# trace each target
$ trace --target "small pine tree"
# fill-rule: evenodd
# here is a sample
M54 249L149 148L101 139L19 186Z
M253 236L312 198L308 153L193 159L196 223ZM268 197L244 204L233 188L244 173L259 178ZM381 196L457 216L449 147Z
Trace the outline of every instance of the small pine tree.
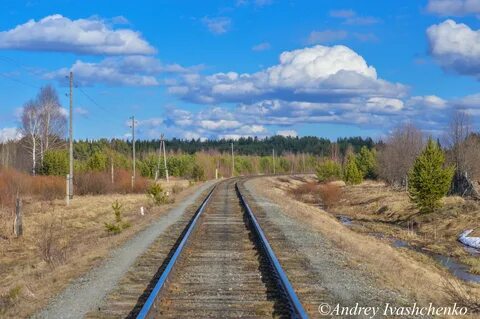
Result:
M372 179L376 178L376 174L375 172L377 163L376 162L376 154L375 149L371 150L367 148L369 147L363 146L360 151L360 152L357 156L356 160L357 162L357 166L362 173L363 174L363 178L368 178Z
M412 168L409 173L409 193L411 200L415 203L422 213L428 213L433 211L440 206L440 199L445 196L450 188L455 168L452 166L444 167L445 160L445 156L438 144L429 138L427 145L421 154L416 159Z
M344 171L344 179L347 184L356 185L356 184L360 184L363 180L363 176L362 172L358 169L356 158L354 154L350 154L347 159L347 160Z
M318 165L317 168L317 177L320 182L327 182L342 178L342 170L341 165L332 160L325 160L325 161Z

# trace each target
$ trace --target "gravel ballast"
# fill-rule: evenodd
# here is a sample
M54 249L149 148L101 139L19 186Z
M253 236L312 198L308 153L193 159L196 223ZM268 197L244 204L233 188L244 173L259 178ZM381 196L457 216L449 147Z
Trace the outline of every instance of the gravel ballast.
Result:
M243 184L254 201L254 205L263 210L266 224L270 224L277 229L286 237L290 247L275 252L282 263L282 259L287 260L292 257L292 252L308 261L308 270L317 281L311 284L321 286L327 294L317 296L317 305L327 302L334 307L337 303L341 306L355 306L358 302L359 306L376 306L382 309L387 303L399 306L410 304L409 300L397 292L383 287L379 287L366 271L362 270L361 266L354 268L349 266L348 257L344 252L336 247L330 240L317 230L309 225L308 221L298 219L290 215L279 202L274 202L262 194L266 189L259 190L255 178ZM271 238L271 242L275 247L275 238ZM291 278L292 283L295 287L295 278ZM288 266L284 270L289 273Z

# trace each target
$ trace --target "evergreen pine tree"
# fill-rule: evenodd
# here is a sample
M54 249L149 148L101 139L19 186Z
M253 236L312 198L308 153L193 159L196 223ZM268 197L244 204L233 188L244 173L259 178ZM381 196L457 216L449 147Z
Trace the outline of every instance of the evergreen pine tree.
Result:
M376 176L375 169L376 171L376 153L374 149L370 150L367 146L362 146L360 152L357 156L357 164L358 168L362 173L364 178L369 178L374 179Z
M454 166L444 167L445 159L444 153L440 148L438 144L429 138L427 145L421 154L417 157L409 174L409 194L413 202L415 203L422 213L428 213L433 211L440 206L439 200L446 195L451 186L454 170Z
M347 161L345 167L344 178L346 183L352 185L359 184L363 181L363 176L362 172L358 169L356 158L354 154L350 154L347 159Z

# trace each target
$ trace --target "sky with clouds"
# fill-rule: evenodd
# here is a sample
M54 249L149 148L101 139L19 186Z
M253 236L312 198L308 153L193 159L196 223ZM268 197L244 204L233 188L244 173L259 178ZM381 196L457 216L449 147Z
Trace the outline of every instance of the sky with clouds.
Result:
M41 86L51 83L58 90L63 107L68 107L68 72L73 71L75 80L74 101L76 138L127 137L129 132L128 117L136 115L139 138L157 138L163 132L170 138L237 138L242 136L313 135L334 138L346 136L364 136L381 137L399 123L411 121L433 135L441 133L454 109L470 111L478 124L480 116L480 0L368 0L307 1L293 0L166 1L126 1L104 2L63 0L1 1L0 9L0 141L17 137L18 116L24 103L35 95Z

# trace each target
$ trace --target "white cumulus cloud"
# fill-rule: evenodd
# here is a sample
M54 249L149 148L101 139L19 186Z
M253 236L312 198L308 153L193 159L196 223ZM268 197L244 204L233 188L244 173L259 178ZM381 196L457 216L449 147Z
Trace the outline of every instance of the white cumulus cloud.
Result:
M98 62L86 62L78 60L69 68L64 68L45 74L45 79L55 79L61 82L65 82L65 77L70 71L74 72L75 82L83 86L88 86L100 83L110 86L158 86L160 83L156 76L163 73L184 73L193 72L198 67L186 68L177 64L164 65L158 59L148 56L136 55L134 56L108 57Z
M249 102L268 99L292 100L297 101L314 101L321 102L335 100L350 99L354 97L370 97L374 96L397 97L404 94L406 88L400 84L395 84L378 78L375 68L368 65L362 57L348 47L339 45L330 47L318 45L297 50L283 52L280 56L279 64L253 74L232 72L224 73L218 73L207 76L197 75L189 75L170 87L169 91L189 101L208 104L224 102Z
M107 55L154 54L156 51L148 42L143 39L140 33L129 29L114 29L102 20L97 17L82 19L72 20L59 14L55 14L43 18L37 21L32 19L25 23L17 26L9 30L0 32L0 49L11 49L37 51L45 51L68 52L82 54Z
M449 19L439 24L430 26L427 30L427 34L430 45L430 53L445 70L464 75L468 75L480 78L480 30L473 30L465 24L456 22Z

